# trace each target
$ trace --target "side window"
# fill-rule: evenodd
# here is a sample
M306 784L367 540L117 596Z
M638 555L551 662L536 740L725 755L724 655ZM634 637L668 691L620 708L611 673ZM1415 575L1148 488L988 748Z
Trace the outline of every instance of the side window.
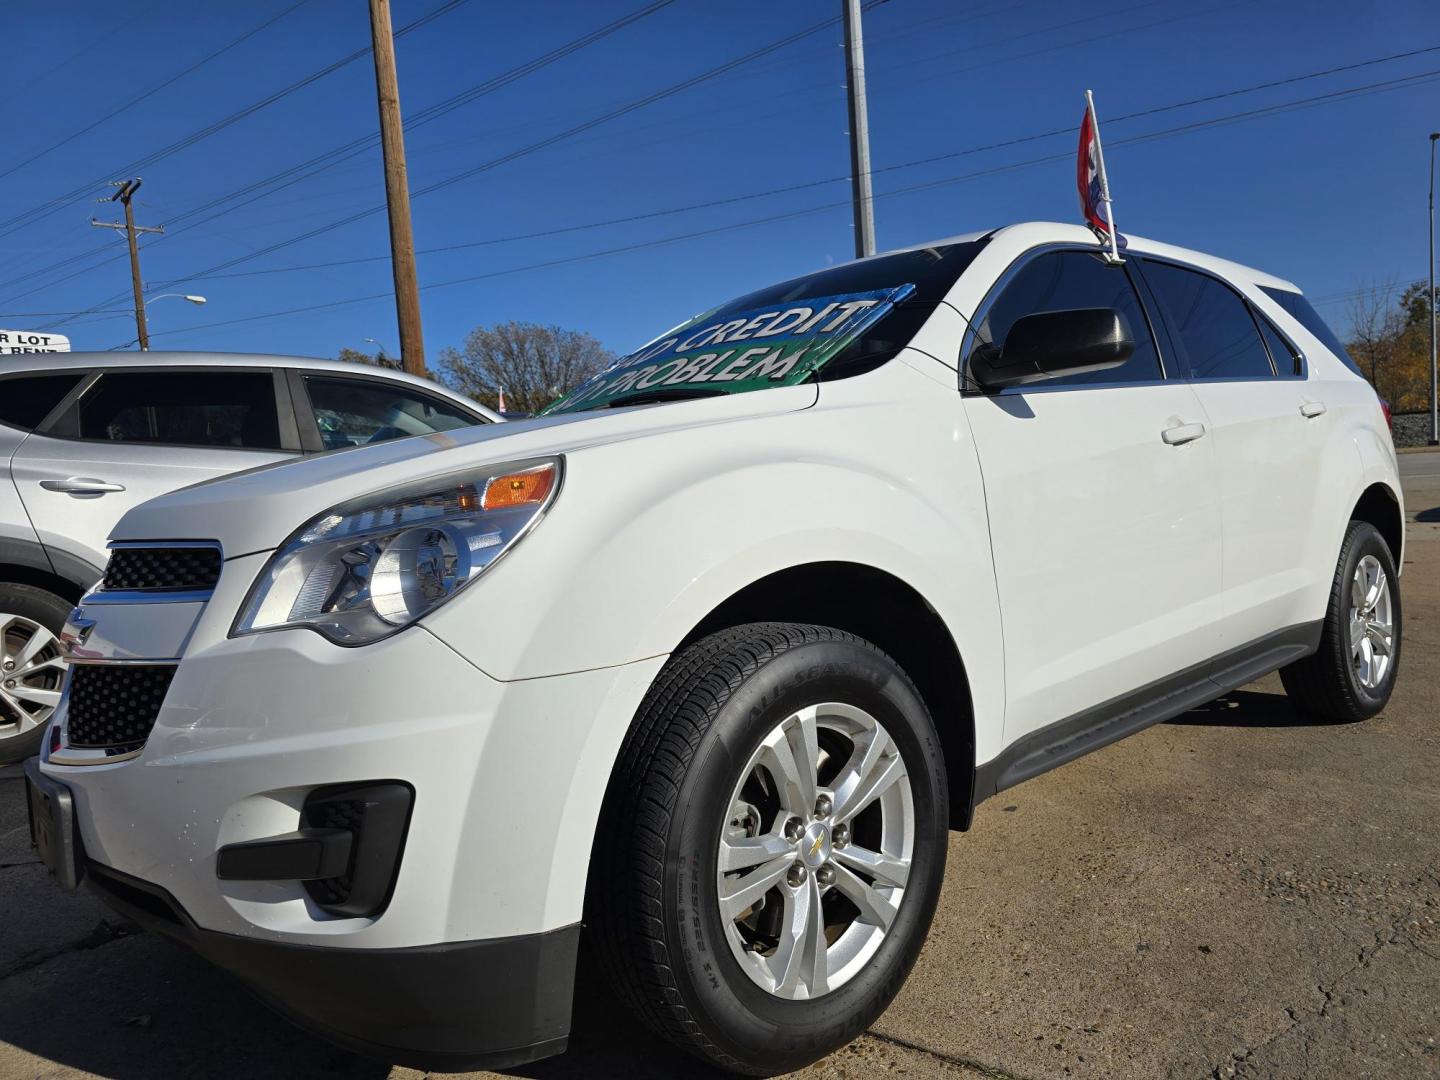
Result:
M1146 260L1145 277L1167 314L1171 329L1178 337L1188 356L1195 379L1231 379L1274 375L1269 357L1248 307L1242 298L1228 286L1206 274L1167 264Z
M1264 316L1252 310L1271 356L1276 373L1283 375L1298 375L1302 373L1302 359L1299 353L1275 328Z
M281 449L272 375L267 372L181 371L146 373L107 373L84 395L78 410L78 437L91 440L255 449Z
M1261 286L1261 290L1293 317L1353 372L1364 377L1363 373L1336 334L1302 294L1268 286Z
M34 429L74 387L84 373L71 373L22 376L0 380L0 422L30 431Z
M304 381L323 444L328 451L475 425L483 420L441 399L424 394L406 385L307 375Z
M1135 352L1121 368L1064 376L1041 383L1045 387L1094 383L1157 381L1162 377L1158 354L1146 316L1124 266L1111 265L1098 255L1080 251L1063 251L1040 255L1024 265L990 306L976 333L979 341L1002 346L1013 324L1024 316L1044 312L1090 308L1112 308L1123 316L1135 341Z

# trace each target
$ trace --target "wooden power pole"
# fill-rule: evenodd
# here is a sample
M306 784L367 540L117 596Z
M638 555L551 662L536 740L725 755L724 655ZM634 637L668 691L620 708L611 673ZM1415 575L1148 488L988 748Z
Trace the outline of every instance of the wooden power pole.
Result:
M392 255L392 266L402 366L407 373L423 376L426 372L404 145L389 0L370 0L371 26Z
M138 177L131 180L111 182L119 190L108 200L99 200L113 202L118 201L124 206L124 223L102 222L92 217L91 225L97 227L107 227L126 232L127 237L132 278L138 344L141 350L149 350L149 340L137 243L137 233L163 233L163 227L139 227L135 226L132 204L133 195L141 186L142 180Z
M852 179L852 191L855 251L857 259L875 255L875 239L871 177L861 5L861 0L842 0L844 32L847 62L847 79Z

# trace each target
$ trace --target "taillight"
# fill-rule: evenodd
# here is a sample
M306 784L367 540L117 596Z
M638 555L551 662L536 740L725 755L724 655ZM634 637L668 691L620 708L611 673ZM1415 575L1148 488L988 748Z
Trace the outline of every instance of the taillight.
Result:
M1382 398L1380 404L1387 426L1393 433L1393 418L1391 408L1388 402Z

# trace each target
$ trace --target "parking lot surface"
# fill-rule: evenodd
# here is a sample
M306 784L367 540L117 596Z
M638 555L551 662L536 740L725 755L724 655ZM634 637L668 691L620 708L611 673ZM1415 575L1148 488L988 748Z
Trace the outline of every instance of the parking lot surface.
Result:
M799 1075L819 1077L1213 1078L1440 1077L1440 558L1440 453L1401 457L1410 520L1402 588L1406 637L1398 689L1387 712L1361 725L1315 724L1293 714L1275 676L1010 791L981 806L972 832L952 835L942 903L925 951L900 997L866 1037ZM154 937L133 934L88 893L64 894L50 884L28 845L20 770L9 767L0 779L0 1077L416 1078L416 1072L366 1062L298 1031L202 961ZM643 1078L704 1075L697 1065L649 1036L611 1004L594 972L584 972L570 1054L516 1071L535 1078Z

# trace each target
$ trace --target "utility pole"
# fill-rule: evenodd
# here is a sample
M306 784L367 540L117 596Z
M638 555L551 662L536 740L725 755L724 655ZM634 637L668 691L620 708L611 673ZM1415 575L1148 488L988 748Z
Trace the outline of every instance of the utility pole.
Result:
M119 202L124 206L124 223L103 222L92 217L91 223L93 227L107 227L125 232L127 236L132 279L138 344L141 350L149 350L149 340L137 243L137 234L142 233L160 234L164 232L163 227L139 227L135 225L132 204L133 197L143 182L139 177L130 180L111 182L118 190L109 200L96 200L102 202Z
M1440 138L1440 132L1430 133L1430 178L1429 201L1429 288L1428 299L1430 330L1431 371L1431 434L1428 445L1435 446L1440 445L1440 372L1437 368L1435 271L1435 165L1436 143Z
M842 0L847 61L847 75L855 251L858 259L875 254L875 242L865 81L864 52L861 19L861 0Z
M389 0L370 0L370 15L392 255L392 266L402 365L405 372L418 375L426 373L403 136Z

